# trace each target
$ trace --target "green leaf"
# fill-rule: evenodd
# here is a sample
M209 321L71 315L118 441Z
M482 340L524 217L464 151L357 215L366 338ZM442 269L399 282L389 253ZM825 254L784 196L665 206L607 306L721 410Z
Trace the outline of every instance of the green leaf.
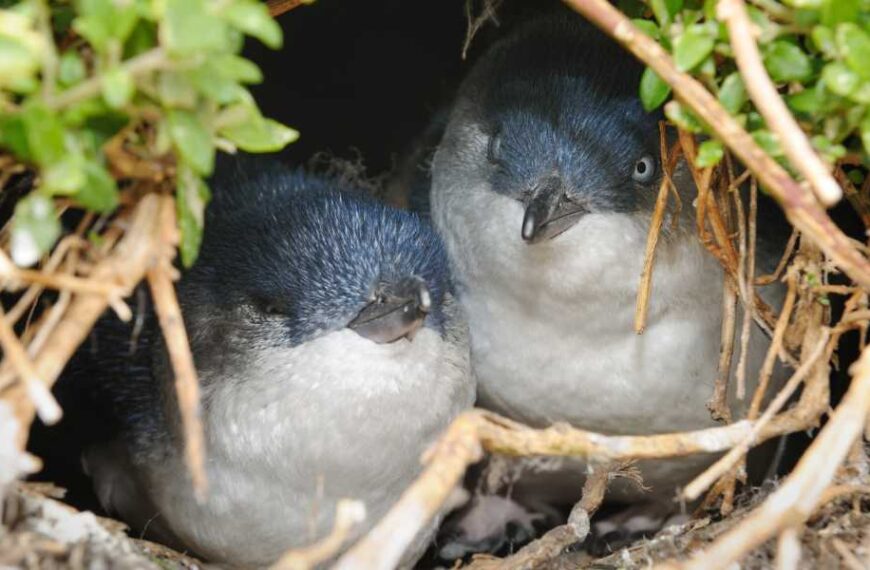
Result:
M751 133L751 136L760 147L771 156L775 158L780 157L783 155L780 143L778 137L773 133L766 129L759 129Z
M849 99L858 103L864 105L870 104L870 81L865 81L854 91L848 95Z
M830 27L820 26L815 26L810 33L814 45L819 51L827 57L832 59L838 57L838 49L836 43L834 32Z
M671 87L664 81L650 68L646 68L641 78L640 85L640 98L643 106L646 111L651 111L662 105L667 99L671 92Z
M870 154L870 112L864 118L861 125L861 138L865 151L865 153Z
M842 145L836 144L826 137L822 135L816 135L811 138L811 142L814 148L823 155L824 159L831 162L835 162L846 154L846 149Z
M207 64L189 71L186 75L192 86L203 95L223 105L246 99L250 97L249 93L234 80L226 76L224 72L216 65Z
M56 114L40 103L34 102L26 107L21 115L28 142L28 146L36 162L43 166L48 166L61 160L67 152L64 137L64 129Z
M711 139L703 142L699 145L697 158L696 162L697 166L703 168L717 165L722 159L724 155L724 149L722 144L720 141Z
M776 82L804 81L812 75L812 65L807 55L797 46L791 43L779 40L767 45L764 51L764 63L772 79Z
M6 116L0 115L0 145L8 149L18 158L23 161L28 162L32 161L32 154L30 150L27 135L27 129L20 115Z
M157 88L160 99L166 106L192 108L196 107L198 101L196 89L188 77L189 73L185 73L173 71L166 71L159 74L157 82Z
M718 96L719 100L722 104L732 115L738 113L747 100L747 95L744 84L740 75L738 72L733 72L724 79L720 88Z
M699 26L693 26L685 31L682 35L677 38L674 43L674 59L677 66L681 71L690 71L698 65L706 58L710 55L714 47L714 39L707 29Z
M105 52L108 48L110 40L117 40L122 45L133 30L139 17L137 11L129 8L114 0L77 0L76 6L80 15L73 21L73 28L82 36L99 52Z
M283 42L282 31L280 27L270 14L266 4L252 0L235 0L224 9L221 15L234 27L258 39L272 49L279 49Z
M835 94L842 96L847 96L856 90L860 83L860 77L844 64L836 62L827 64L823 69L821 77L828 89Z
M206 6L203 0L166 0L165 11L160 31L163 43L170 52L177 55L192 55L198 52L223 51L225 47L227 27L223 21L206 10Z
M39 65L38 55L19 42L4 35L0 35L0 85L8 85L17 80L29 77L38 69Z
M103 98L109 106L116 109L124 106L129 102L135 91L135 85L132 77L129 72L119 67L111 70L102 76L101 81L101 86Z
M151 22L140 20L134 28L124 46L123 56L125 60L141 54L156 46L157 42L157 34L155 25Z
M845 23L837 26L836 33L836 39L838 47L846 62L859 76L866 80L870 79L870 35L855 24L851 23Z
M183 266L190 267L195 262L200 248L204 226L204 210L210 198L210 192L203 180L195 174L192 170L181 165L178 171L176 197L176 209L181 239L179 247Z
M82 59L76 51L71 50L63 53L59 58L58 77L59 83L64 86L69 86L78 83L84 79L86 75L86 70L85 65Z
M808 114L815 114L820 110L821 106L819 95L816 89L810 88L788 96L786 98L786 102L791 109L796 112Z
M111 212L119 203L118 191L115 180L105 168L93 161L89 161L84 164L85 182L76 195L76 201L90 210L105 213Z
M641 31L641 32L650 37L657 40L661 37L660 29L656 24L648 20L638 18L632 20L632 24Z
M180 110L170 110L167 116L167 123L172 140L182 159L192 167L198 174L207 175L213 171L215 151L211 134L194 113Z
M263 78L261 70L255 63L237 55L227 54L226 55L216 56L213 61L214 65L225 77L241 83L252 84L256 84L261 82Z
M65 195L75 194L82 186L85 182L84 161L80 155L73 154L69 154L61 160L45 168L42 174L42 181L40 188L44 191L52 195L58 194Z
M219 131L220 136L225 138L244 151L256 153L267 152L273 152L283 149L286 145L296 141L299 136L298 132L275 121L261 117L256 117L251 120L232 126L226 127Z
M859 0L824 0L821 10L821 22L828 26L833 26L840 23L857 21L859 12L860 4Z
M13 261L19 266L28 267L36 263L42 255L51 249L62 231L52 200L41 193L34 192L19 201L16 205L12 222L11 243L11 253Z
M703 132L703 126L700 120L689 110L677 101L670 101L664 108L665 114L669 120L679 127L689 132L696 133Z
M650 0L650 6L656 18L662 26L667 26L673 21L673 17L680 11L683 5L683 0Z

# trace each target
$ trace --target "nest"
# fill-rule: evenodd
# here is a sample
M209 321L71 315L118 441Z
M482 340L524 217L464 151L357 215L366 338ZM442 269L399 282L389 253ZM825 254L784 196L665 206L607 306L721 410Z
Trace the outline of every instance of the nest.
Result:
M870 459L862 438L870 435L870 350L866 349L870 271L866 245L846 237L821 207L831 202L829 179L815 172L802 185L759 148L700 84L677 69L667 54L604 0L571 0L567 3L614 37L659 74L734 152L716 167L700 166L695 136L683 131L669 149L662 129L664 176L650 230L634 326L641 334L655 271L655 250L670 201L678 200L669 176L680 159L687 161L699 192L694 203L670 206L696 209L698 238L724 268L725 299L709 299L724 308L719 376L708 407L721 426L697 431L649 436L611 436L559 425L537 430L479 409L459 416L426 455L420 476L383 520L339 558L335 568L393 568L416 531L442 512L467 469L487 452L513 456L582 456L594 466L570 520L507 558L476 557L466 568L660 567L693 569L724 568L743 559L749 567L841 567L860 568L868 564L868 506ZM198 418L198 384L173 285L178 275L172 264L178 241L174 205L165 181L173 179L172 164L139 161L125 131L108 149L113 168L133 180L117 213L109 219L87 214L34 270L19 269L10 261L8 227L0 235L0 272L5 290L17 293L16 304L0 312L0 342L4 357L0 372L0 490L5 492L0 544L0 565L76 568L101 562L139 567L192 567L197 562L123 535L119 526L61 506L54 491L17 482L21 477L38 469L39 460L25 452L28 429L36 416L50 424L62 414L49 389L106 308L126 320L135 316L124 300L143 279L149 284L177 380L188 464L196 493L208 493L202 427ZM705 498L700 519L599 560L565 550L588 533L588 522L605 497L608 481L631 461L720 452L723 456L682 491L683 499ZM827 420L787 478L757 491L742 486L748 449L773 438L818 428ZM781 205L795 229L774 274L754 274L758 181ZM277 568L311 568L342 550L359 513L350 503L340 505L333 533L310 547L287 553ZM766 86L770 79L757 74L757 55L741 2L725 2L724 20L731 29L742 72ZM857 330L861 355L851 367L852 382L834 409L828 380L842 336ZM755 323L773 339L763 367L759 372L745 369L750 324ZM865 226L870 227L870 187L855 189L840 168L833 175ZM731 418L725 401L733 360L738 393L751 401L747 417ZM784 305L778 315L756 295L756 287L782 280L788 288ZM777 108L762 91L755 102L782 136L787 138L789 126L777 120ZM792 366L792 376L778 392L768 388L770 375L777 360ZM4 187L22 172L9 157L0 157ZM749 395L742 385L748 374L759 374L759 389ZM30 315L46 290L55 292L33 320ZM830 298L842 299L842 315L833 321ZM748 182L751 190L747 201L735 190ZM796 155L791 162L813 164L817 158ZM299 4L285 0L278 10ZM748 169L737 173L737 159Z

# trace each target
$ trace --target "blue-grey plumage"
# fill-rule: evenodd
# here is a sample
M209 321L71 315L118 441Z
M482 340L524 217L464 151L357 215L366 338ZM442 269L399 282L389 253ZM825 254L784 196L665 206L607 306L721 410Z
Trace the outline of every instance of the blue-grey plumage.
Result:
M118 435L88 449L84 459L100 500L109 512L169 543L230 567L256 567L271 563L287 548L304 545L328 533L339 498L363 500L369 516L356 532L362 533L381 517L418 472L420 455L454 416L473 402L474 386L470 375L464 321L451 297L445 253L437 235L415 215L390 208L331 181L264 160L236 158L221 165L211 184L214 192L199 259L179 282L179 298L200 382L210 490L204 503L196 502L182 458L183 445L169 366L156 321L149 316L131 357L128 353L129 331L107 321L97 328L95 349L83 352L70 374L87 374L100 403L114 420ZM419 554L428 537L421 537L409 560Z
M652 293L644 335L633 332L634 314L649 225L661 177L658 115L644 112L636 94L643 67L617 45L574 15L556 15L533 20L492 47L477 63L461 87L432 168L432 218L447 247L460 299L469 319L473 369L478 379L480 404L537 426L560 421L611 434L651 434L715 426L705 404L713 394L720 349L723 273L717 261L705 252L694 232L694 188L684 165L673 176L683 200L680 215L671 206L657 250ZM711 461L708 456L641 464L645 483L653 489L650 496L631 484L616 484L614 494L632 502L649 496L670 500L675 490ZM749 378L753 381L769 341L756 328L749 344ZM548 492L554 500L569 501L580 489L576 476L559 484L549 480ZM759 254L759 271L776 263L776 255L765 250ZM736 412L749 404L732 397L732 402ZM780 291L761 293L776 299Z

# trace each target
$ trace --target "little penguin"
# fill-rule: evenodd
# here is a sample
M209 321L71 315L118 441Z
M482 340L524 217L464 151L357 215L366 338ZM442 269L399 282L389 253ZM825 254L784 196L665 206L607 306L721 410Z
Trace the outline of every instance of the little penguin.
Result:
M207 210L200 256L178 283L178 295L202 391L201 414L206 440L208 491L204 501L197 502L183 457L183 441L171 369L156 318L149 311L139 332L107 319L99 323L92 344L80 353L70 373L92 388L95 412L113 420L113 430L85 451L84 462L103 507L136 529L224 567L247 568L268 566L289 548L308 545L331 531L337 501L346 497L364 502L366 521L353 530L358 537L382 517L421 470L420 456L455 416L473 403L475 388L470 371L465 320L452 297L445 251L436 233L413 213L395 210L325 177L287 168L273 161L249 158L224 159L211 183L214 197ZM425 548L434 526L405 558L410 565Z
M459 298L468 315L473 369L478 381L479 405L540 428L558 422L609 434L654 434L716 426L705 404L713 393L720 352L723 270L696 237L693 201L697 193L685 164L673 176L683 203L680 215L674 215L673 197L657 250L646 331L636 335L633 324L648 231L662 175L658 122L661 114L645 112L637 95L642 66L614 42L573 14L557 13L529 21L497 43L479 59L461 85L432 164L431 217L447 248ZM671 505L676 491L715 458L708 455L639 463L648 493L633 484L615 484L609 496L629 502L657 500ZM542 477L536 500L569 502L579 496L585 466L579 461L565 463L572 477ZM754 379L770 340L756 328L750 338L748 379ZM774 266L779 252L759 243L759 271ZM738 402L731 393L736 418L750 398ZM765 293L774 303L782 291Z

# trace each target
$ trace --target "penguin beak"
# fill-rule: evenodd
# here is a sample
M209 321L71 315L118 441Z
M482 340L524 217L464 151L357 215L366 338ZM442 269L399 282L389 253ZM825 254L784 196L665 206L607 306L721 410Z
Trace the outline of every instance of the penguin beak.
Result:
M533 244L554 238L566 231L578 222L581 217L589 212L588 207L582 202L570 198L565 190L561 179L557 176L551 176L542 180L534 187L530 196L526 202L526 206L521 233L523 240L529 244Z
M393 284L385 284L379 287L370 303L364 307L348 326L361 336L379 344L391 343L402 338L412 340L417 331L421 328L424 320L431 309L431 295L424 281L417 277L410 277Z

